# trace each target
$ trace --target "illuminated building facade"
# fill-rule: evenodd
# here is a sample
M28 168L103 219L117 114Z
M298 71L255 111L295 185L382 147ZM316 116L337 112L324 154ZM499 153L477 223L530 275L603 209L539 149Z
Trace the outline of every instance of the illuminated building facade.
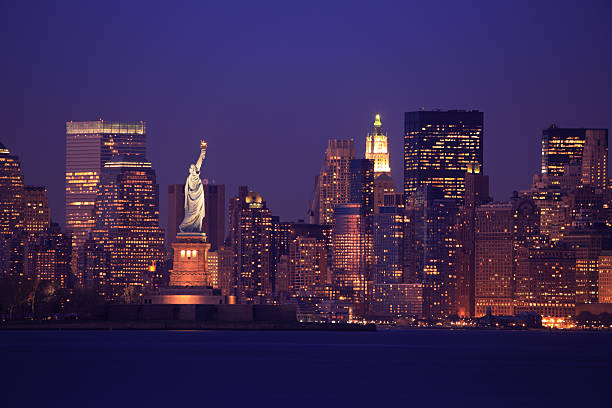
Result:
M274 238L273 218L270 211L267 207L260 194L248 190L247 186L241 186L237 197L230 200L229 212L230 230L230 241L234 256L235 295L239 303L254 304L270 303L273 290L273 283L272 278L274 264L273 255L271 249Z
M456 269L457 282L456 291L456 300L457 314L461 317L473 317L474 313L475 283L474 284L475 270L475 220L477 207L490 201L489 194L489 177L480 173L479 169L469 166L468 171L465 176L465 189L464 204L460 207L457 218L457 236Z
M380 207L385 205L385 196L391 194L395 193L395 186L393 181L390 175L385 174L381 174L374 179L374 212L378 213Z
M159 226L159 188L151 164L138 155L119 155L106 163L102 172L95 205L95 228L93 234L96 243L100 244L109 257L109 269L106 277L109 290L107 297L114 299L120 296L127 287L132 286L138 291L150 285L152 273L155 269L157 263L164 261L164 232Z
M539 211L533 200L526 197L520 198L516 196L506 203L492 203L482 205L476 208L475 227L475 276L474 280L475 304L475 317L485 316L489 307L493 315L513 315L515 311L514 291L518 256L519 252L542 246L539 228Z
M41 186L25 186L24 193L23 215L24 225L24 231L28 234L39 234L47 231L50 225L50 210L48 201L46 188Z
M334 207L339 204L343 204L349 202L350 194L350 163L355 157L354 139L345 140L330 139L326 150L325 157L319 177L317 186L319 199L318 211L319 215L319 224L332 225L334 217Z
M44 232L38 233L30 238L26 244L25 253L25 274L31 278L36 278L53 282L57 288L63 288L72 286L72 275L71 266L72 252L71 237L61 231L59 225L55 223L51 223Z
M395 207L384 207L380 207L379 213L374 215L373 230L373 269L372 280L374 284L396 284L403 283L403 245L405 222L405 218L401 208Z
M553 125L542 132L542 162L541 171L542 175L548 175L552 184L556 185L561 183L561 178L572 166L576 166L581 184L588 184L596 189L603 190L607 189L608 183L608 129L562 128Z
M87 239L95 224L94 213L94 206L104 165L115 155L138 156L144 161L146 150L146 127L144 122L113 122L99 120L86 122L66 122L66 228L73 236L73 246L78 247Z
M334 212L334 219L332 231L332 264L333 284L337 289L339 299L349 299L355 302L364 302L366 293L367 267L364 241L365 233L365 222L361 210L360 204L351 203L336 205Z
M24 184L18 157L11 154L7 148L0 143L0 274L4 274L23 275L23 259L24 239L22 230L23 226L23 208Z
M598 297L599 303L603 303L612 304L612 250L601 251L598 261Z
M426 187L424 195L426 200L424 208L425 212L423 216L425 237L423 246L424 252L423 260L424 264L423 275L423 313L426 317L433 318L447 317L455 313L456 303L455 299L456 285L455 255L457 242L456 219L457 221L457 200L440 198L444 195L441 189Z
M404 158L404 192L407 196L413 193L421 186L427 185L441 188L445 198L462 200L465 192L465 175L469 165L477 164L483 171L483 113L478 111L468 111L453 110L449 111L422 111L405 113Z
M391 171L389 163L388 136L383 132L382 127L381 118L379 114L376 114L375 119L371 133L367 134L366 141L365 158L374 161L374 166L375 178L384 173L389 175Z
M208 269L212 287L220 290L223 296L228 296L232 294L233 261L233 254L230 248L220 247L215 251L208 251L207 262L207 267Z
M570 318L575 315L576 293L575 267L576 263L574 251L565 245L557 244L553 246L542 245L529 248L521 248L517 253L516 282L516 303L515 312L534 312L539 314L544 318Z
M423 313L423 292L422 284L410 284L395 283L391 284L373 284L372 291L371 313L376 317L402 318L405 317L422 317Z
M599 271L598 262L602 251L611 249L612 237L608 228L601 228L577 229L573 228L568 231L561 242L574 251L575 255L575 281L576 303L598 303L598 285Z
M14 232L23 227L23 207L24 183L19 160L17 156L11 154L5 146L0 143L0 233L4 239L11 236Z
M289 247L288 262L288 291L296 294L300 292L315 294L320 285L326 281L327 275L327 251L325 243L320 237L299 235L291 240Z
M475 213L475 275L474 279L475 317L485 316L489 307L493 315L514 315L513 300L514 245L513 230L513 207L511 203L493 203L477 207Z

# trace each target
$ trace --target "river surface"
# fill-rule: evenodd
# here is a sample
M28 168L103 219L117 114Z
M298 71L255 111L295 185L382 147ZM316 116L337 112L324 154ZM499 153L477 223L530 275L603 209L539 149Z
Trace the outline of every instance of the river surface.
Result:
M296 407L513 407L612 407L612 332L573 332L414 329L410 330L380 330L376 332L130 331L0 331L0 406L7 407Z

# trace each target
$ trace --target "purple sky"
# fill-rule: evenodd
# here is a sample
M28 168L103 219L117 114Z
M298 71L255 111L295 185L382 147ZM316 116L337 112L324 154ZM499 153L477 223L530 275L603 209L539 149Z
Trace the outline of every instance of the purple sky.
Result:
M243 183L260 192L273 212L285 220L303 219L328 138L356 138L359 156L363 155L365 136L376 112L380 112L390 139L392 169L397 188L402 186L403 112L424 108L477 109L485 112L485 170L491 177L493 197L505 200L514 189L526 189L539 168L541 130L554 122L563 127L612 127L612 3L607 1L495 2L355 2L203 2L46 2L5 1L0 4L0 120L0 141L20 157L27 184L48 186L53 219L64 222L64 164L65 120L145 120L148 124L148 155L157 172L161 194L161 222L165 227L167 184L184 182L189 164L198 155L198 139L209 140L209 153L202 170L207 178L227 185L227 198Z

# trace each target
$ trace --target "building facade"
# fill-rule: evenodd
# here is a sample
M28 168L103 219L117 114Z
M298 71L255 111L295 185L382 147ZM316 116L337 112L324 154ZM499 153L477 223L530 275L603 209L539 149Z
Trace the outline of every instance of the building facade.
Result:
M405 117L404 154L404 192L407 196L413 193L420 187L426 185L441 188L445 198L462 200L465 193L465 174L469 166L477 164L483 172L483 113L478 111L470 111L452 110L450 111L428 111L406 112Z

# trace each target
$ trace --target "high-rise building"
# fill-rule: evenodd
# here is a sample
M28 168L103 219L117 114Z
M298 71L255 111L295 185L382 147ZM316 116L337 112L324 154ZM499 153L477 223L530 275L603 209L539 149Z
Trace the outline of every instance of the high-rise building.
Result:
M465 175L469 165L478 164L483 172L483 113L478 111L450 110L452 111L428 111L406 112L405 117L404 158L404 192L408 195L413 193L421 186L428 185L443 189L444 198L463 200L465 191Z
M71 237L61 231L60 226L56 223L51 223L44 231L38 232L27 241L25 248L25 274L31 278L36 278L53 282L58 287L66 288L72 285L71 261L72 255Z
M274 235L273 218L270 211L267 207L260 194L248 190L247 186L241 186L237 197L232 198L229 205L230 241L234 256L234 276L235 294L239 303L257 304L270 303L273 291L273 276L274 260L271 252Z
M337 205L334 210L334 219L332 231L332 269L333 283L338 291L338 298L343 299L349 299L357 303L365 303L367 276L367 267L365 250L365 223L360 204L350 203Z
M457 239L456 264L457 285L456 290L456 302L458 315L462 317L470 317L474 316L474 288L475 266L475 225L476 207L489 201L489 177L480 173L479 167L469 166L465 178L465 186L466 190L464 198L464 204L459 210L457 218Z
M575 315L576 291L575 268L576 264L575 253L571 248L561 244L536 246L529 248L520 248L517 252L515 302L516 300L515 312L535 312L546 318L550 317L557 318L571 318Z
M107 278L110 289L108 297L113 298L120 297L125 289L131 286L138 291L150 284L150 274L157 263L164 261L164 232L159 226L159 189L151 163L145 161L143 157L135 155L120 155L106 162L102 172L95 205L95 228L93 234L96 242L100 243L109 256L109 269Z
M405 217L401 208L397 207L384 207L380 207L379 213L374 215L373 226L373 267L372 280L374 284L396 284L403 283L404 276L403 267L403 246Z
M169 249L175 241L177 233L179 232L179 226L184 218L185 195L184 192L184 184L170 184L168 187L168 217L166 233L166 242Z
M392 283L394 284L374 284L372 290L371 313L376 317L400 318L405 317L421 317L423 313L423 301L422 284Z
M208 242L211 244L211 250L216 251L219 247L223 246L225 235L225 185L209 184L204 184L205 210L205 216L202 223L202 229L207 235Z
M325 243L322 237L298 235L290 242L288 258L288 290L292 293L305 293L314 294L327 277L327 252Z
M598 262L602 251L609 250L612 242L612 235L608 228L601 226L597 228L572 228L567 231L564 237L560 242L564 244L570 249L574 251L575 259L575 283L576 303L598 303L598 283L599 273Z
M607 188L609 182L607 173L608 137L608 129L562 128L553 125L542 132L542 162L541 173L548 176L551 184L556 185L562 184L562 178L571 166L576 166L581 184L588 184L597 189L603 190Z
M350 161L349 170L349 202L352 203L360 204L362 214L370 220L374 213L374 161L367 159L354 159Z
M601 252L598 261L598 268L599 272L598 281L598 297L599 303L612 303L612 251L607 250Z
M382 127L381 118L379 114L376 114L375 119L371 133L367 134L366 141L365 158L374 161L374 166L375 178L384 173L389 175L391 171L389 163L388 136L383 132Z
M334 209L336 205L349 202L350 194L350 161L355 158L354 139L347 140L331 139L328 143L323 164L318 180L318 187L319 203L318 207L319 217L319 224L331 225L333 223Z
M115 155L138 156L143 162L146 151L146 127L144 122L112 122L100 120L84 122L66 122L66 227L73 237L73 246L78 247L87 239L95 224L94 215L94 206L103 167Z
M23 276L23 270L24 240L22 229L23 229L23 206L24 184L18 157L16 155L12 155L6 147L0 143L0 274L10 274L18 276Z
M494 315L510 315L514 313L514 284L517 266L516 262L519 251L524 249L528 250L535 246L541 247L539 225L539 211L533 200L526 198L513 197L510 202L485 204L476 208L475 225L475 310L474 314L478 317L486 314L489 307Z
M23 215L24 221L24 231L29 234L39 234L46 231L50 225L50 210L48 201L46 188L42 186L25 186L24 193Z
M374 212L378 213L380 207L385 205L385 196L395 193L395 186L392 178L388 174L384 173L377 176L374 180Z
M0 233L4 239L11 236L14 232L23 227L23 206L24 184L23 177L20 166L19 158L11 153L5 146L0 143Z
M447 317L456 313L456 303L455 299L456 285L455 253L457 242L457 201L453 199L444 199L442 189L428 187L425 193L424 218L423 216L425 234L423 247L424 251L423 262L424 266L423 273L423 313L426 317L433 318Z

